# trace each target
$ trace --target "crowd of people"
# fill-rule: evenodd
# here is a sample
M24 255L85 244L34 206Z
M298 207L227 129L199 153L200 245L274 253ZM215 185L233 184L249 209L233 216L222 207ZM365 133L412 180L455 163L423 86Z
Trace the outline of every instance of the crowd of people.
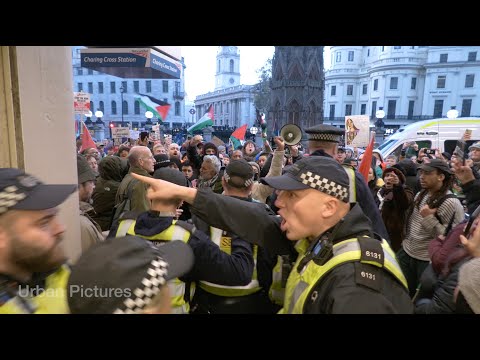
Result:
M237 148L204 141L202 135L195 135L181 144L172 143L171 136L159 141L150 141L146 132L139 139L116 148L103 144L81 150L81 141L77 141L77 163L78 185L49 185L19 169L0 169L0 313L122 313L236 314L435 313L480 313L480 228L473 214L480 204L480 141L470 146L469 160L465 163L454 154L427 151L407 142L399 160L393 154L385 159L376 150L366 179L357 169L366 153L342 146L344 131L328 124L306 129L308 148L288 144L278 135L272 145L265 139L263 149L250 140ZM78 190L82 253L79 259L67 259L61 245L65 229L58 218L58 206L74 191Z

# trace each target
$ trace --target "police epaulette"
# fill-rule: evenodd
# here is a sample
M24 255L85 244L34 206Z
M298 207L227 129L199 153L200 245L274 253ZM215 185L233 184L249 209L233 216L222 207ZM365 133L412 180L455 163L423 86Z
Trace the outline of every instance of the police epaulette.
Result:
M192 234L196 231L196 229L195 225L189 223L185 221L179 220L177 220L175 224L183 228Z
M136 220L141 213L142 212L132 211L127 211L120 216L119 221L122 220Z

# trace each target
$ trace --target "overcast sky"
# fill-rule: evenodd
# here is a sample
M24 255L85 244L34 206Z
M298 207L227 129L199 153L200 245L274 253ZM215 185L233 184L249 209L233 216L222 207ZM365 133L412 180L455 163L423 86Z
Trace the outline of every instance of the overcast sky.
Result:
M185 73L185 89L189 99L192 103L196 96L207 93L214 90L215 84L215 75L216 57L218 46L181 46L182 56L184 57L186 66ZM259 79L258 75L256 71L265 65L266 61L274 55L274 46L239 46L240 54L240 83L243 85L251 85L256 83ZM328 47L325 47L325 67L328 68L330 59Z

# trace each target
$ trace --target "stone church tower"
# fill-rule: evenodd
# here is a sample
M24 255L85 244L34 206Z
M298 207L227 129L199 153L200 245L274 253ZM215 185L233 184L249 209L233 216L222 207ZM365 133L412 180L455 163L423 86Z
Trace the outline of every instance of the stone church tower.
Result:
M323 123L324 75L323 46L276 46L272 66L271 92L269 113L267 124L269 130L276 134L284 124L294 124L299 126L303 129L312 126Z
M219 46L217 51L216 62L215 87L215 91L231 87L240 85L240 54L238 48L235 46Z

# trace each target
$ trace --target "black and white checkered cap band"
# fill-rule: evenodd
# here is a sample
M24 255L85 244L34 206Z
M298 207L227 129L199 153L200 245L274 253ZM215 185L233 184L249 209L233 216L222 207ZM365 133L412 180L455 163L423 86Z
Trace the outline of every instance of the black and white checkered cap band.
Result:
M151 301L154 296L159 293L161 287L166 284L165 276L167 275L168 269L167 271L168 265L161 257L158 257L152 261L147 271L147 276L141 280L142 286L135 289L130 297L123 302L122 306L114 311L114 314L133 314L140 313Z
M26 198L26 194L22 192L16 186L12 185L5 188L0 193L0 215L6 212L12 207L18 203Z
M308 139L311 140L325 141L336 142L340 142L341 135L334 134L320 133L312 133L308 134Z
M345 202L349 202L348 188L338 184L328 179L315 174L309 171L307 171L299 175L302 183L336 198L341 200Z
M250 179L246 179L244 183L245 187L247 187L254 183L254 179L253 177ZM225 172L223 176L227 182L232 178Z

